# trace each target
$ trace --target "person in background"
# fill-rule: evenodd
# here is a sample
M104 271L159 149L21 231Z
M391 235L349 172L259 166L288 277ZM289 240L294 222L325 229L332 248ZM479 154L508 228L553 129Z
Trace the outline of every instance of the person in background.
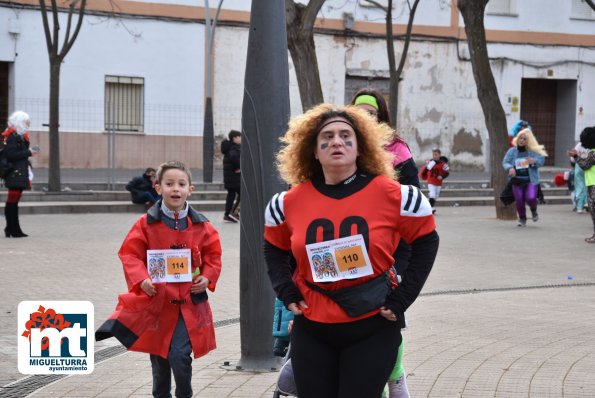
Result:
M394 130L393 137L385 148L390 153L393 155L392 165L397 175L397 179L400 184L411 185L420 188L418 170L409 147L403 137L402 137ZM387 103L383 95L378 91L373 89L365 88L357 91L350 103L366 111L379 122L391 126L391 121ZM408 387L406 381L406 374L403 365L404 338L400 344L394 369L389 378L388 382L390 398L405 398L409 397ZM411 254L411 247L405 240L401 239L397 248L393 256L395 260L395 269L398 275L402 276L407 268Z
M589 151L585 156L581 157L576 149L569 151L570 156L572 156L583 171L585 176L585 183L588 193L588 204L593 223L594 234L591 237L585 238L585 242L590 243L595 243L595 126L593 127L587 127L581 132L580 141L583 147Z
M153 381L152 395L157 398L171 397L171 377L173 371L176 387L175 396L189 398L193 396L192 385L192 356L199 358L216 348L215 334L210 306L208 302L207 289L214 292L221 270L221 247L219 234L206 217L192 208L187 200L193 190L190 172L182 162L170 161L159 166L155 187L162 198L135 222L123 242L118 254L122 264L129 293L120 294L116 310L94 335L98 341L114 336L131 351L150 353ZM170 272L171 265L178 273Z
M282 140L284 147L276 158L281 177L292 187L289 191L275 194L266 208L264 254L270 279L277 296L295 316L291 336L292 365L299 397L351 398L380 397L395 363L401 339L400 328L404 326L404 312L419 294L430 272L437 252L439 240L429 202L417 187L397 183L391 164L391 155L382 149L394 133L388 125L376 123L365 111L353 106L337 107L322 103L292 120ZM396 276L391 272L394 262L393 254L401 237L412 245L410 264L397 287ZM344 238L351 243L343 247ZM295 273L291 262L295 258Z
M412 185L420 187L417 167L410 149L404 138L395 130L392 138L386 146L385 149L393 155L392 166L398 174L398 180L401 184ZM365 110L380 123L384 123L390 126L392 126L387 103L382 94L376 90L367 88L358 90L349 104L357 106Z
M508 131L508 137L509 147L513 147L513 140L517 135L521 131L525 129L532 131L532 128L528 121L522 120L518 120L512 128ZM540 184L537 187L537 197L538 203L542 204L546 204L544 194Z
M224 216L224 221L236 223L239 222L239 214L233 211L239 206L240 200L241 176L240 160L241 158L241 133L235 130L231 130L228 135L228 139L224 140L221 144L221 151L223 155L223 168L224 186L227 192Z
M159 196L154 187L156 180L156 171L153 167L148 167L141 176L134 177L125 187L131 194L132 203L139 204L145 204L149 207L153 205L159 200Z
M441 149L434 149L432 152L432 159L428 160L421 170L420 174L422 179L427 181L428 184L429 198L433 213L435 213L435 204L440 194L443 182L449 175L449 169L448 160L446 157L441 155Z
M583 170L573 156L571 156L571 164L572 164L574 173L573 178L574 193L573 197L574 206L573 211L580 213L584 213L588 203L587 189L585 183L585 175ZM582 146L581 141L574 146L574 151L568 151L567 154L576 153L578 158L583 158L587 156L588 150Z
M512 141L520 131L526 129L532 130L531 126L530 125L527 121L523 120L518 120L515 124L508 132L508 138L509 146L512 147Z
M19 202L22 196L23 190L31 189L33 176L32 170L29 158L37 155L40 149L36 146L30 147L30 140L28 131L30 127L30 118L28 114L22 111L16 111L8 118L8 127L2 134L1 138L4 143L4 148L2 151L2 156L8 163L10 167L4 178L4 184L8 190L8 193L5 205L5 210L6 226L4 230L5 237L19 238L29 236L22 231L19 220Z
M537 194L539 183L539 169L544 163L547 153L544 147L537 142L531 130L524 128L513 140L513 147L508 150L503 159L502 164L512 182L513 193L515 200L515 204L519 219L517 224L520 228L526 226L526 205L529 205L532 215L533 222L537 222L539 218L537 211L538 200L537 199Z

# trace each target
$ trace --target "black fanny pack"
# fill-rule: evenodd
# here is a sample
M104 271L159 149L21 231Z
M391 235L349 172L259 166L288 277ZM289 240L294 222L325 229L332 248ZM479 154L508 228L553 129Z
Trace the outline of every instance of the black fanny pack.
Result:
M530 181L529 177L524 178L520 177L513 177L512 176L511 181L513 185L518 185L523 186L527 185Z
M310 288L324 295L332 300L336 303L351 317L357 317L371 311L376 310L383 306L388 295L390 294L392 286L388 272L380 275L366 282L361 284L332 291L327 291L312 283L305 281Z

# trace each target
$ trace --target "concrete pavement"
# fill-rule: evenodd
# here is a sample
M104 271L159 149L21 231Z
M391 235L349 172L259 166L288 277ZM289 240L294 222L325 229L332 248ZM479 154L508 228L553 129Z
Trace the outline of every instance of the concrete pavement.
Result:
M589 216L570 212L570 205L546 205L539 208L541 220L518 229L513 221L496 221L493 207L462 207L440 208L437 217L441 245L435 267L421 296L408 311L409 330L405 332L405 365L412 397L595 397L595 342L593 331L595 327L595 247L582 240L593 233ZM95 306L96 327L113 311L118 293L126 289L116 252L138 214L117 214L66 214L21 216L21 224L30 237L23 239L0 239L0 366L0 396L67 397L147 397L151 391L150 363L146 354L123 352L115 339L97 343L96 352L104 352L112 346L114 352L97 364L93 373L60 378L49 384L39 376L28 378L17 371L16 327L17 305L22 300L90 300ZM222 275L216 292L210 299L217 328L218 349L193 363L195 397L271 397L277 373L254 373L229 370L225 363L236 364L240 358L239 302L239 225L221 222L221 213L205 212L220 232L224 251Z

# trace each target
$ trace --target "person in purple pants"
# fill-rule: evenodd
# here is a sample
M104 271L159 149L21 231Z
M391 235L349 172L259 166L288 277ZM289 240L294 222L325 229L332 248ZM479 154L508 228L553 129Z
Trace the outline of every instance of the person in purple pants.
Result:
M519 219L517 224L520 228L526 226L527 217L526 214L526 204L531 210L533 222L537 222L539 218L537 211L538 200L537 200L539 181L539 169L544 163L547 153L544 147L538 143L531 130L525 129L517 134L512 142L513 146L507 151L502 162L503 167L507 170L509 177L512 181L513 194L515 199L515 204Z

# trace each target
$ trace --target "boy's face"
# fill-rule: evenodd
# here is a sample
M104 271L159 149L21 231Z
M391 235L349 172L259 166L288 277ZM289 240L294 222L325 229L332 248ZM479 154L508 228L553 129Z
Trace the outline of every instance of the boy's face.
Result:
M433 160L438 161L439 161L441 154L438 152L434 151L433 150L432 155Z
M183 171L178 169L168 169L163 174L160 182L156 183L155 186L156 191L161 195L165 204L170 210L179 211L183 209L187 199L194 190L194 186L190 185L187 174Z

